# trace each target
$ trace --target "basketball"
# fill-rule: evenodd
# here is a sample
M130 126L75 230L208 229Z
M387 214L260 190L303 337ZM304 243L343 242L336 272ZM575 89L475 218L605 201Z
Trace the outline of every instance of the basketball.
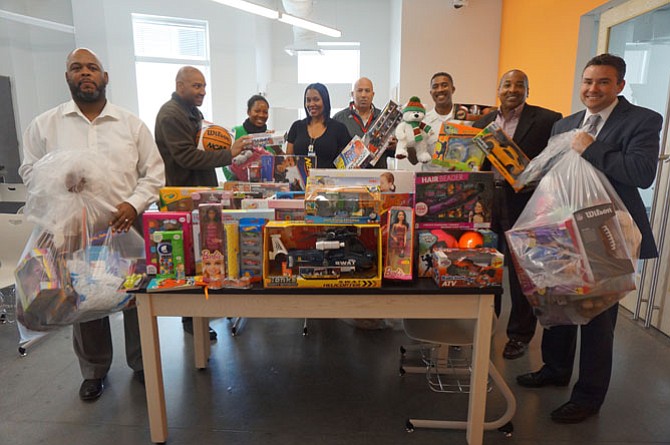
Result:
M198 149L209 151L217 151L230 149L232 142L232 137L229 131L223 127L216 125L203 125L203 128L198 131L196 138Z
M460 236L459 243L459 247L462 249L470 249L479 248L483 247L483 243L484 241L482 236L480 233L473 231L467 231Z

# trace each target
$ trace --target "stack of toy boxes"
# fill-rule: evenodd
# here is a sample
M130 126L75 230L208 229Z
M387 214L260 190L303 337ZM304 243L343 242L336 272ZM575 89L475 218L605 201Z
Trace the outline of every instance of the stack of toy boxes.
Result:
M437 172L433 173L416 173L415 217L419 246L419 276L426 277L432 276L439 286L449 286L482 287L500 285L502 280L502 255L495 250L497 239L490 230L491 222L491 210L493 206L493 174L489 172Z

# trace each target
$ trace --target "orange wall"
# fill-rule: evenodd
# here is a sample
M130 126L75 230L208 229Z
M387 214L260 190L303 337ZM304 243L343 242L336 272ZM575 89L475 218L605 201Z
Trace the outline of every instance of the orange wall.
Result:
M503 0L501 37L500 42L499 76L510 69L517 68L523 70L529 77L530 88L529 95L529 103L558 111L566 115L570 114L580 19L582 15L606 3L608 0Z

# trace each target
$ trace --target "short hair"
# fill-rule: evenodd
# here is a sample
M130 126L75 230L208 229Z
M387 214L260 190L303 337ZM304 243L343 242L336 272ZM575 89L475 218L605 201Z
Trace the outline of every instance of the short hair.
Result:
M430 84L432 85L432 81L437 77L440 76L444 76L448 78L452 85L453 87L454 83L452 76L449 73L445 72L438 72L434 74L433 75L430 80Z
M623 81L626 73L626 64L623 58L618 56L607 53L603 53L594 57L590 60L589 60L584 68L584 70L590 66L610 66L616 69L618 82Z
M312 89L317 91L320 95L323 103L324 112L323 110L324 121L328 121L330 118L331 105L328 91L325 85L318 83L311 83L305 88L303 100L303 104L306 114L308 122L311 120L308 109L305 105L306 94L308 90Z
M247 113L249 113L254 105L257 101L261 101L265 102L269 109L269 103L265 97L259 94L255 94L248 99L247 104Z
M529 81L528 77L526 73L519 69L511 69L507 71L500 77L499 85L499 89L502 84L503 78L507 75L515 71L521 73L523 76L526 88L527 89L529 89Z

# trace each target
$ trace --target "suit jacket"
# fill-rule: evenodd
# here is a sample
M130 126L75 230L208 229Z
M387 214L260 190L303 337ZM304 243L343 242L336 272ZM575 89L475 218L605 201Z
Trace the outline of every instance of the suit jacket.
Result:
M653 258L658 256L657 250L644 204L637 188L649 188L655 180L660 146L660 132L663 121L661 115L651 110L631 104L623 96L619 96L619 101L593 143L583 152L582 157L606 175L627 208L642 234L642 242L640 258ZM580 127L584 119L585 109L558 121L552 129L552 135L569 131Z
M550 137L553 124L563 118L561 114L548 109L531 105L526 103L522 110L517 127L512 139L524 152L530 159L534 158L545 148ZM504 187L507 205L511 224L515 222L530 198L531 194L526 192L517 193L506 183ZM497 118L498 110L485 115L472 125L477 128L484 128ZM483 166L483 170L490 170L490 164L487 160Z

